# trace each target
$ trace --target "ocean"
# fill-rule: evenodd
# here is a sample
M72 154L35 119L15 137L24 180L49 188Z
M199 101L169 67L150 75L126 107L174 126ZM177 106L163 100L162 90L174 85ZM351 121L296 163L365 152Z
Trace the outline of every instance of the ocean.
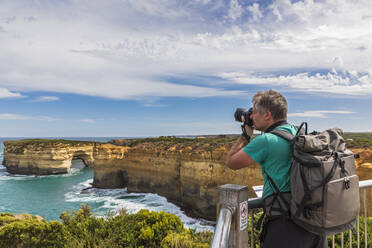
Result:
M146 209L159 212L164 211L179 216L185 227L198 229L197 231L209 230L213 231L213 223L202 219L197 219L186 216L184 212L177 206L167 201L167 199L156 194L146 193L129 193L124 189L106 189L90 188L93 181L93 169L84 166L81 160L73 160L70 173L61 175L41 176L35 176L15 175L8 173L3 165L0 165L0 212L10 212L15 214L28 213L41 216L48 220L59 220L60 212L67 211L78 210L81 204L88 204L91 208L94 215L101 216L114 212L121 208L127 209L129 213L135 213L142 209ZM91 137L87 138L69 138L62 139L99 141L104 142L114 138ZM0 138L0 164L3 160L4 140L14 140L22 138Z

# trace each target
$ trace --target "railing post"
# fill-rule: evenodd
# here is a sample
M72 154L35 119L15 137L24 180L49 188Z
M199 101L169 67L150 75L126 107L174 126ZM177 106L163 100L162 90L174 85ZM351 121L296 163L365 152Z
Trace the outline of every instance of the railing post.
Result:
M239 185L230 184L226 184L218 187L219 199L219 205L218 209L225 207L227 207L234 210L233 214L232 221L230 228L229 243L229 247L236 248L248 248L248 187Z

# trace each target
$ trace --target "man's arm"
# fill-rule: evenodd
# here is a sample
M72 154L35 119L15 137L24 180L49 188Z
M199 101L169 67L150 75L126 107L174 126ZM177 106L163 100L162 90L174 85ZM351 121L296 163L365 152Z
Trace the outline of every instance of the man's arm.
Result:
M246 167L255 163L255 161L248 155L244 152L242 148L249 143L247 141L244 137L241 136L234 145L233 145L228 154L227 157L226 165L230 168L234 170L240 169Z

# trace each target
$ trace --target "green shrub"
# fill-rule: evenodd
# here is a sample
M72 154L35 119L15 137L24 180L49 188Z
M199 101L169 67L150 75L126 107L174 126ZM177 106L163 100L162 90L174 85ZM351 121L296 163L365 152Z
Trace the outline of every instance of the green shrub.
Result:
M359 216L359 229L360 247L365 247L365 230L364 225L365 217L361 216ZM368 233L367 237L367 247L372 247L372 236L370 235L372 231L372 218L368 216L367 221L367 235ZM354 228L354 230L352 230L352 247L357 247L357 232ZM344 247L349 247L350 241L349 235L349 231L348 231L344 233ZM337 234L336 236L335 234L335 246L336 248L340 248L341 246L341 234ZM328 243L331 248L332 246L332 236L328 236Z
M172 232L165 237L161 243L161 247L164 248L208 248L212 240L213 233L208 231L200 232L196 232L195 229L186 229L179 233Z
M82 205L78 211L66 212L62 212L60 216L62 222L56 221L52 221L48 222L36 216L28 215L21 215L17 216L9 213L0 214L0 247L15 248L62 248L66 247L83 248L110 248L133 247L200 247L208 247L212 236L212 232L204 232L198 233L194 230L185 229L179 218L175 215L163 212L158 213L146 210L142 210L135 214L127 214L125 210L120 211L120 215L103 218L92 216L90 208L86 205Z
M69 237L67 229L63 224L57 221L43 222L38 221L34 220L18 220L4 226L0 230L0 247L19 248L19 247L26 248L43 247L54 248L65 247Z
M107 225L110 235L110 239L116 244L122 245L119 247L159 247L162 240L171 232L180 232L184 229L182 223L178 217L172 214L161 212L159 213L146 210L141 210L136 214L129 214L121 216L117 216L108 221Z

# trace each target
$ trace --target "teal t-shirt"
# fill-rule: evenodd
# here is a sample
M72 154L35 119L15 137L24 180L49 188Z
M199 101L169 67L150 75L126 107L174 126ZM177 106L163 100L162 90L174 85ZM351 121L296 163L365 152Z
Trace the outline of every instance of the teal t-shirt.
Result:
M270 133L263 133L255 138L243 148L244 152L250 156L255 161L261 166L261 170L264 178L263 199L275 193L275 188L270 183L265 173L266 172L272 179L281 192L290 192L290 179L291 157L291 150L289 142L280 137ZM295 135L298 129L294 126L289 124L285 124L274 129L280 129L288 132Z

